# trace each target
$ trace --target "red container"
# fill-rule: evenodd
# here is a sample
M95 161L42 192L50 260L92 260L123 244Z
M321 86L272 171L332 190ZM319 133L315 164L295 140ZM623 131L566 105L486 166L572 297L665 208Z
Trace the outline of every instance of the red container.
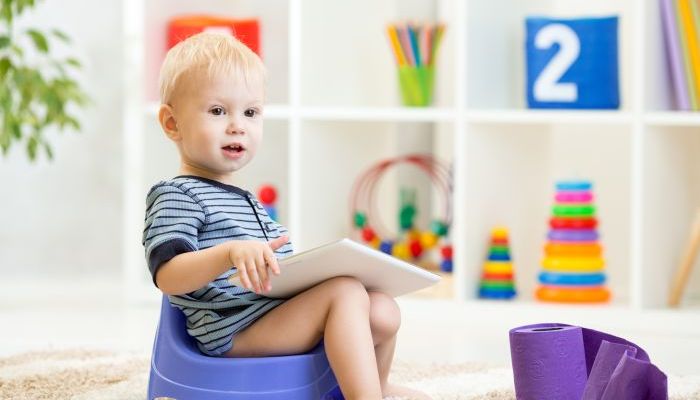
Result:
M211 31L226 32L233 35L257 54L262 57L259 38L259 23L257 19L242 19L238 20L220 17L201 15L190 15L186 16L175 17L168 22L167 29L167 49L169 49L181 41L192 35L205 31Z

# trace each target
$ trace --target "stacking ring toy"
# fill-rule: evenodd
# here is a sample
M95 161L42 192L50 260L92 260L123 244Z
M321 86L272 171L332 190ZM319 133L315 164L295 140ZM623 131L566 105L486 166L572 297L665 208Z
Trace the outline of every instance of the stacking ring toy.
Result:
M592 217L580 218L558 217L552 217L549 222L550 227L554 229L595 229L597 226L597 219Z
M508 273L512 274L513 270L512 263L508 262L485 262L483 269L484 273L489 274L504 274Z
M552 207L552 212L554 216L559 217L590 217L595 215L596 208L592 205L561 205L557 204Z
M555 273L543 271L539 275L539 282L545 285L576 285L580 286L601 285L605 282L606 279L604 274L600 273L587 274L565 273Z
M604 260L601 258L588 258L566 257L557 258L547 257L540 262L544 270L555 272L596 272L600 271L604 268L605 264Z
M589 242L596 241L599 237L597 232L594 230L551 230L548 234L548 239L553 241L574 242Z
M558 242L550 242L545 245L545 254L550 257L555 256L574 256L591 257L600 256L602 253L602 248L600 244L596 243Z
M555 201L558 203L589 203L593 201L593 194L590 192L558 192L555 196Z
M563 181L561 182L557 182L555 186L557 191L590 191L593 185L588 181Z
M605 287L579 287L565 288L553 286L540 286L536 292L536 296L539 300L561 302L604 302L609 300L610 296L610 292Z

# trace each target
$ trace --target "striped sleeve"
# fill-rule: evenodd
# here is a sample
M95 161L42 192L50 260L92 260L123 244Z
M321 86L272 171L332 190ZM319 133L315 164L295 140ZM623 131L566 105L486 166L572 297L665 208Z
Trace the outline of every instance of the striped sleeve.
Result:
M177 186L162 184L153 187L147 196L146 204L145 227L143 234L143 243L149 270L156 285L156 274L160 266L176 256L183 253L198 250L198 234L205 222L205 212L199 203Z

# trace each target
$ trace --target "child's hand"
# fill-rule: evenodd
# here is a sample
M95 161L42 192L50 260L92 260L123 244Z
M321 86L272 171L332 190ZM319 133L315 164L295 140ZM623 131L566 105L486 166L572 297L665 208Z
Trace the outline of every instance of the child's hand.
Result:
M280 275L280 269L274 251L288 242L288 236L284 235L270 242L254 241L229 241L229 250L228 255L230 263L237 268L243 287L256 293L261 293L271 291L271 286L268 268L276 275Z

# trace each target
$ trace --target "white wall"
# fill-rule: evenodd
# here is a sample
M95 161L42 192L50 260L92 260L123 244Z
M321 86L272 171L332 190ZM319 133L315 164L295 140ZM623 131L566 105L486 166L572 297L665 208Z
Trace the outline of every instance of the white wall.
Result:
M8 156L0 160L0 279L12 276L64 277L68 275L82 276L103 274L114 275L119 274L121 259L121 194L122 66L122 6L119 0L88 1L80 0L43 0L29 15L20 21L20 25L30 24L42 28L59 28L73 39L73 48L66 52L77 56L84 64L81 82L94 103L78 114L82 123L82 132L48 132L48 137L54 148L55 158L51 163L43 155L37 164L29 164L23 146L14 147Z

